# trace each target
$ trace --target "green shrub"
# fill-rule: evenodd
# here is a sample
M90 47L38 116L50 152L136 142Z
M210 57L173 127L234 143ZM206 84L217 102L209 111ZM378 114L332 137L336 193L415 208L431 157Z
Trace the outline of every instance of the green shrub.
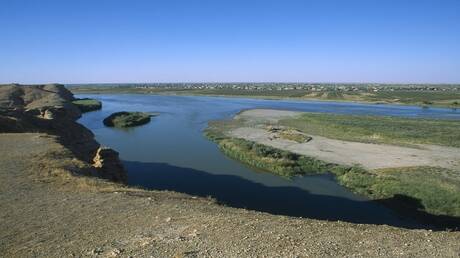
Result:
M138 112L117 112L112 114L103 120L104 125L108 126L109 127L116 127L123 128L136 126L144 124L150 122L151 118L152 115L148 113Z

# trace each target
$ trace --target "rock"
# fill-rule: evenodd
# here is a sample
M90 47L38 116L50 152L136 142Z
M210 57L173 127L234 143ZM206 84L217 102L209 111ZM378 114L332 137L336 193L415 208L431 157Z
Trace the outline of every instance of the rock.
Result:
M41 85L23 86L16 84L10 85L2 85L0 88L0 133L17 133L38 132L56 136L58 137L59 142L74 154L76 158L92 165L97 155L99 155L99 161L97 173L93 170L89 171L78 171L83 174L88 175L98 175L119 182L126 182L126 174L118 157L118 153L112 150L106 150L98 154L100 144L95 140L92 132L75 121L82 115L79 109L71 102L75 100L72 93L63 86L59 84Z
M109 257L116 257L120 255L123 251L123 250L115 248L114 249L110 251L107 255Z
M53 119L54 117L54 116L53 112L49 109L48 109L46 110L45 111L43 117L45 119Z
M112 149L105 147L99 147L93 160L93 165L98 171L101 176L109 179L116 182L120 182L127 183L127 177L122 164L120 160L119 161L119 156L118 152L117 152Z
M102 248L96 248L92 250L91 253L91 254L95 255L99 255L103 253L104 252Z
M195 229L189 234L187 235L190 237L197 237L199 234L197 230Z
M74 100L73 94L62 85L60 84L36 85L31 85L27 86L15 84L11 84L9 85L3 85L0 89L0 108L4 108L22 110L35 110L52 108L55 109L61 109L65 110L67 117L71 117L71 119L76 119L81 116L81 114L77 107L70 102Z

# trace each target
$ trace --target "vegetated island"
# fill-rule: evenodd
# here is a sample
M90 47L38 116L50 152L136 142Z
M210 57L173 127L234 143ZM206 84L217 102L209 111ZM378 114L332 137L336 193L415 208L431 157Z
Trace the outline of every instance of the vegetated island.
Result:
M216 142L224 153L249 165L286 177L309 174L330 172L334 174L338 182L355 192L383 203L407 215L412 216L424 222L446 228L459 228L460 222L460 129L460 121L448 120L402 118L393 117L342 115L256 109L241 112L232 120L212 121L205 132L206 136Z
M414 105L426 108L433 107L440 107L456 109L460 108L460 84L388 84L366 83L268 83L170 83L140 84L91 84L69 85L73 93L105 93L109 94L118 93L181 95L216 96L273 99L283 99L358 102L380 104L391 104Z
M142 112L128 112L123 111L119 112L116 112L110 115L103 120L103 124L109 127L125 128L137 126L149 123L151 120L151 116L155 116L158 114L153 114Z
M385 225L359 224L341 221L330 221L308 218L295 218L224 206L213 199L169 191L144 190L114 182L125 182L124 173L114 173L121 167L118 158L113 151L100 147L89 130L74 121L81 115L79 109L71 103L75 98L61 85L24 85L0 85L0 217L0 252L7 257L40 257L95 256L108 257L125 256L142 257L146 256L165 257L209 256L216 257L258 256L262 253L267 256L352 256L357 255L394 257L402 254L414 257L457 256L460 232L434 231L423 229L414 230Z
M95 99L86 98L82 98L80 99L76 99L72 101L73 104L77 106L82 113L99 110L102 108L102 103L99 101Z

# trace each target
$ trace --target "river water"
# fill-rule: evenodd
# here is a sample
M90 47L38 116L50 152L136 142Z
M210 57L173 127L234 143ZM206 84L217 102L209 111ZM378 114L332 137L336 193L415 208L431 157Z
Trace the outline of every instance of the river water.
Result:
M375 202L354 194L336 183L331 175L319 175L299 177L287 179L248 167L223 155L215 144L204 137L202 131L210 120L230 118L243 109L264 108L362 115L368 114L426 118L453 119L460 119L460 112L452 109L426 108L406 106L364 104L333 102L290 101L213 97L141 95L131 94L79 94L80 98L94 98L103 102L102 110L84 114L79 121L93 132L100 143L118 151L128 173L128 184L151 189L176 191L198 196L211 196L226 205L278 214L327 220L339 220L359 223L382 224L410 227L417 227L413 221L399 217L392 211ZM105 127L101 122L105 117L116 111L129 111L160 112L159 116L153 118L149 124L124 130Z

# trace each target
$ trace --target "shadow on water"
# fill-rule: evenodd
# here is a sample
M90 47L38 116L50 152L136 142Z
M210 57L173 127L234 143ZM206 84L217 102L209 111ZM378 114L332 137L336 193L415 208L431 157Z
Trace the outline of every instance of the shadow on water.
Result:
M423 205L420 200L409 196L399 194L395 194L392 198L377 200L377 202L384 204L384 205L393 209L406 216L409 216L426 225L432 225L430 229L443 230L447 230L460 231L460 217L457 217L445 215L434 215L423 211L425 207Z
M163 163L148 163L128 161L123 161L128 172L129 184L149 189L174 191L202 197L211 196L220 203L233 207L259 211L280 215L284 215L332 221L342 221L365 224L383 224L407 228L432 229L436 228L416 223L412 220L400 218L374 201L357 201L339 197L314 194L300 188L287 186L279 187L271 187L256 183L237 176L229 175L216 175L193 169L178 167ZM399 200L404 197L406 202L411 203L410 208L418 201L408 197L396 196L395 198L380 201L387 204L404 203Z

